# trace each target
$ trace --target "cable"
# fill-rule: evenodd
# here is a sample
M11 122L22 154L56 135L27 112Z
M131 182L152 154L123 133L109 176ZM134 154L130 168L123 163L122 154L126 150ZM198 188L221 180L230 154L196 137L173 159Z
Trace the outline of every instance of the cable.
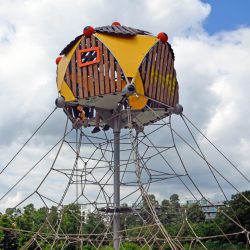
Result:
M227 157L226 156L217 146L216 148L216 145L210 141L200 129L198 129L198 127L194 125L194 124L189 118L188 119L186 115L182 114L182 117L186 119L202 136L219 152L224 158L225 159L229 162L231 166L233 166L236 171L247 181L250 183L250 180L234 165L236 164L233 164L231 160Z
M51 116L55 111L57 108L57 107L53 109L53 110L45 119L34 132L22 146L10 160L6 165L0 172L0 175L5 171L10 164L16 157L24 148L33 137L40 129L46 122Z

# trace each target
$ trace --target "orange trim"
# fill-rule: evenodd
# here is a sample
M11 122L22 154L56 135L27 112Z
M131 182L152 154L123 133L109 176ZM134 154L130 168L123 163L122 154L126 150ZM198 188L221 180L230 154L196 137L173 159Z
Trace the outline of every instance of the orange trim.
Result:
M99 63L100 61L100 48L98 47L91 47L93 48L89 48L81 50L78 51L78 66L80 67L84 67L92 64ZM96 51L97 55L96 54L96 59L92 61L88 62L82 63L82 61L81 57L82 53L90 52L91 51Z

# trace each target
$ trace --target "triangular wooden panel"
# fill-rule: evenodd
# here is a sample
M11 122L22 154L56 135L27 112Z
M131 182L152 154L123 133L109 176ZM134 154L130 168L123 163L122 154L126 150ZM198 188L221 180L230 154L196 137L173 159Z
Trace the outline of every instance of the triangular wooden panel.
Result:
M92 36L89 38L82 36L81 41L79 45L73 55L66 71L64 80L72 91L76 98L81 99L86 99L91 97L95 97L102 96L108 94L115 94L122 91L122 82L125 78L122 70L120 66L117 61L106 46L99 40L94 36ZM96 46L99 50L100 56L98 63L94 63L86 66L80 67L78 61L78 53L82 50L86 49L95 48Z
M176 72L174 68L174 55L172 49L168 43L163 43L159 41L148 53L145 57L139 69L144 85L145 96L149 97L151 99L156 100L156 102L150 104L151 107L162 107L157 102L163 103L170 106L174 107L178 103L179 97L178 88L178 84L176 76Z

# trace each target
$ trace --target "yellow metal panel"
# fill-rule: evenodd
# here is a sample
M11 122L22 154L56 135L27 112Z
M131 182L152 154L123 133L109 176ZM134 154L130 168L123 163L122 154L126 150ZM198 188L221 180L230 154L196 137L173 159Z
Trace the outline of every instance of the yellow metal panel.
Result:
M142 35L138 35L131 37L123 37L113 36L105 34L95 33L95 36L105 44L114 56L119 63L126 77L134 78L136 75L139 67L143 59L151 48L160 40L152 36Z
M81 37L78 42L76 44L69 52L69 53L62 58L58 65L57 70L57 86L59 92L61 90L64 79L65 73L69 63L71 59L73 54L78 46L81 40Z
M72 92L65 81L63 79L62 85L61 83L61 88L59 92L61 95L62 96L65 98L65 101L74 101L76 99Z
M129 103L131 107L131 109L142 109L146 106L148 99L148 98L144 96L144 88L143 83L141 78L140 73L138 70L135 78L134 81L134 83L136 87L136 91L139 95L140 96L132 95L134 96L129 96Z

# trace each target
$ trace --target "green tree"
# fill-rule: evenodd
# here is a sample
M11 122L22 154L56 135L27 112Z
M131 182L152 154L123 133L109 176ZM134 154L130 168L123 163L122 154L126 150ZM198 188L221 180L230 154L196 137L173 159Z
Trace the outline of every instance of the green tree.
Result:
M15 232L7 229L10 228L14 228L13 220L6 214L0 214L0 249L8 250L12 250L17 249L18 246L17 241L17 236Z
M152 214L151 211L150 206L153 206L151 207L157 210L160 208L159 203L156 199L155 195L153 194L148 194L147 196L143 196L142 199L142 208L141 215L144 220L148 220L148 219L152 218Z
M33 216L33 222L32 231L38 231L44 223L48 214L48 209L44 207L40 208L38 210L34 211ZM44 225L41 230L43 232L47 232L47 229Z
M179 196L176 194L172 194L169 199L170 199L170 204L168 212L169 221L173 224L174 227L179 227L179 223L180 225L182 222L183 216L181 212L181 207L179 201Z
M179 201L179 197L177 194L173 194L169 197L169 201L168 199L164 199L161 204L161 206L159 216L160 221L161 221L169 233L174 236L177 234L181 226L183 221L183 217L181 213L181 209Z
M249 231L250 231L250 201L250 191L245 191L240 194L232 195L232 199L230 200L228 204L234 211L240 223L243 227ZM227 210L229 210L228 208Z
M172 194L170 197L170 202L171 206L175 208L175 209L179 209L180 208L179 197L177 194Z
M61 228L62 232L66 233L67 234L75 234L79 233L81 224L81 216L80 205L76 204L71 204L64 206L62 210L62 215Z
M17 216L15 221L16 221L17 228L26 231L33 231L33 227L35 226L34 217L35 209L33 204L29 204L24 207L22 212ZM18 239L18 243L19 247L22 247L25 243L27 241L32 237L32 234L30 233L20 233Z
M170 201L166 199L164 199L161 203L161 210L164 211L168 211L170 207Z
M160 211L159 218L161 222L165 225L168 223L169 223L170 219L170 213L169 215L170 209L170 201L166 199L165 199L161 202Z
M143 198L143 207L147 210L149 210L148 198L150 202L154 208L158 208L159 207L159 203L156 199L155 195L153 194L148 194L146 199L145 195Z
M250 201L249 203L250 197L250 191L247 191L233 195L232 196L230 201L218 212L216 218L216 222L221 226L219 227L223 228L226 233L233 233L242 230L242 228L238 226L232 220L236 221L239 224L247 231L250 231ZM241 234L231 238L236 242L244 242L247 240L245 234Z
M138 222L138 215L133 212L131 208L130 209L126 203L122 204L121 207L122 212L120 214L120 220L121 230L126 230L126 229L135 227L141 225Z
M220 229L213 220L209 221L201 222L195 224L194 226L197 234L202 237L214 236L215 235L220 235L221 233Z
M102 233L105 227L105 224L103 220L99 214L95 213L88 213L86 222L84 226L84 232L89 234L91 233L93 234L97 234Z
M34 205L32 204L28 204L28 205L24 207L23 212L20 216L18 216L16 220L18 228L23 230L32 231L32 228L34 224L33 218L35 211Z
M190 222L195 223L204 222L205 220L205 215L203 211L199 205L197 204L193 204L189 206L188 207L186 211L187 211L187 217Z
M49 210L47 214L47 219L49 223L51 226L51 227L55 228L58 223L59 223L59 220L57 208L58 207L52 206Z

